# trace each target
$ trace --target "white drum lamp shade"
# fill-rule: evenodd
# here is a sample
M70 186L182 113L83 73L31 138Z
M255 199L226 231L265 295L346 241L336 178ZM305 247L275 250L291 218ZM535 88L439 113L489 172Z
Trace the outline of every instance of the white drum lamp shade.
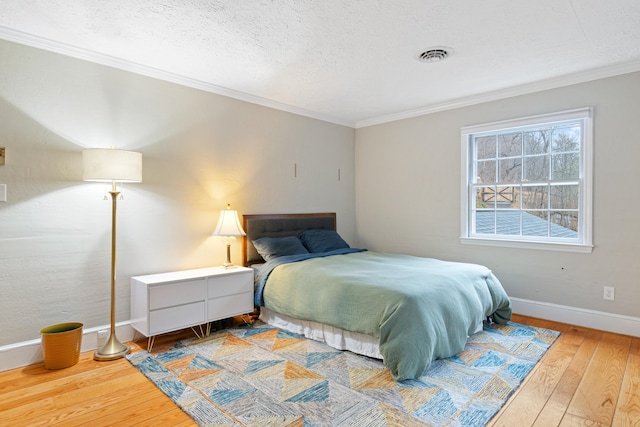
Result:
M113 149L87 149L82 151L83 159L83 181L112 182L142 182L142 154L137 152Z

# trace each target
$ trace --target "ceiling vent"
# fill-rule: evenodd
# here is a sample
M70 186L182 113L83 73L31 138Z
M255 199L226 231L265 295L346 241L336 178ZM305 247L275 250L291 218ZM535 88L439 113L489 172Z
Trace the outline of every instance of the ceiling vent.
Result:
M427 50L420 54L419 59L420 61L430 63L443 61L453 53L453 49L446 47L435 47Z

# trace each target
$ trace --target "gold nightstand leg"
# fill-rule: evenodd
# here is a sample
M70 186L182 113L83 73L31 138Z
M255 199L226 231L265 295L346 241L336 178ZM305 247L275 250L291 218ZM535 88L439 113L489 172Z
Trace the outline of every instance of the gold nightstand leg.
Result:
M150 353L152 352L152 348L154 344L155 340L155 336L150 336L152 337L148 337L148 345L147 349L148 353Z
M202 328L202 325L199 325L200 333L193 327L191 327L191 329L199 340L200 339L204 338L204 332Z

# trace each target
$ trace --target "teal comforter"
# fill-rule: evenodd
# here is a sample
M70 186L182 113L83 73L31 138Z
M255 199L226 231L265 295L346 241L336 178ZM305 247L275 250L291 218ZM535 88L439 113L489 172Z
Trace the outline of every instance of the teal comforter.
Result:
M260 295L258 303L274 311L291 317L319 322L376 337L385 363L395 380L418 378L430 365L433 359L450 357L462 351L469 335L473 333L480 322L490 316L498 323L506 323L511 317L511 306L509 298L498 280L487 267L472 264L449 262L428 258L365 251L352 252L276 264L261 272L263 279L256 296Z

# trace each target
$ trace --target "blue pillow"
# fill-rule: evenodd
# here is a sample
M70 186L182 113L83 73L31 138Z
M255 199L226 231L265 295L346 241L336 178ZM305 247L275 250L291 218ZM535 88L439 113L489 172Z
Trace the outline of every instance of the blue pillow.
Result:
M265 261L282 256L308 253L308 251L303 245L299 238L295 236L289 236L285 237L279 237L275 238L271 237L265 237L251 241L252 242L258 253L263 257Z
M309 252L314 253L326 252L344 248L348 248L350 247L341 237L336 231L330 230L308 230L303 232L300 237L302 244L306 247Z

